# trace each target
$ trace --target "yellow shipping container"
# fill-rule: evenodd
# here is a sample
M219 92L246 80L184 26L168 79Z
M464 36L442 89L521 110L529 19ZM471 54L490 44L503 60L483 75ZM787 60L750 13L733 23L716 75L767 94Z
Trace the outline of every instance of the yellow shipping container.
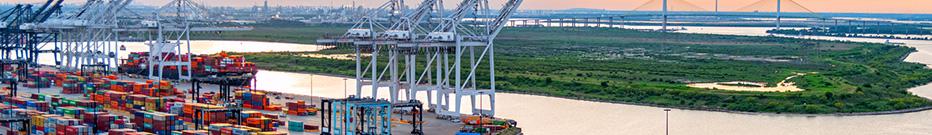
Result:
M45 125L46 117L41 115L35 115L37 116L33 116L32 119L30 119L31 124L34 125Z

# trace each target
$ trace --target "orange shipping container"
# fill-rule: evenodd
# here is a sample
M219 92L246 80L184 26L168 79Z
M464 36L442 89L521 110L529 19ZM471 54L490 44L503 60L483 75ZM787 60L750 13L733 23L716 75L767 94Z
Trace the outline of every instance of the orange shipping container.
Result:
M133 91L136 91L144 89L146 86L146 84L134 84L133 87Z

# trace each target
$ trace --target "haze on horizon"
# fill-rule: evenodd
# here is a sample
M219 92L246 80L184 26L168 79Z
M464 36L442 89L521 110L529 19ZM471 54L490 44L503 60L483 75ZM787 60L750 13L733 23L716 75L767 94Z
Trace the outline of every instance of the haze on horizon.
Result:
M893 1L875 0L792 0L815 12L836 12L859 13L902 13L925 14L932 14L932 8L927 8L928 5L932 5L932 0L897 0ZM611 10L632 10L652 0L526 0L522 6L522 10L554 10L580 8L600 9ZM375 7L387 0L269 0L269 6L348 6L353 5L354 1L360 6ZM194 0L209 6L246 7L262 5L264 0ZM720 11L733 11L759 1L757 0L720 0ZM691 3L708 11L714 11L715 0L683 0ZM160 6L171 0L136 0L135 3L144 5L155 6ZM0 3L6 4L21 3L40 3L47 0L0 0ZM82 3L86 0L68 0L69 3ZM445 2L449 5L453 5L459 2ZM786 6L790 0L784 0L784 6ZM803 12L789 9L788 12ZM407 0L410 3L417 3L418 1ZM761 9L761 11L770 11Z

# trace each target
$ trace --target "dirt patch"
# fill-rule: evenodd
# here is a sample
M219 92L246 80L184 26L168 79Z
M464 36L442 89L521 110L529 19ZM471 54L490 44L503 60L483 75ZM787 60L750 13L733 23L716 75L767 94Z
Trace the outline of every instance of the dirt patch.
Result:
M788 77L781 81L774 87L767 87L767 83L758 82L740 81L723 82L701 83L691 83L686 86L697 88L715 89L719 90L742 91L767 92L795 92L805 90L796 86L794 82L788 82L790 79L812 73L797 73L794 75Z

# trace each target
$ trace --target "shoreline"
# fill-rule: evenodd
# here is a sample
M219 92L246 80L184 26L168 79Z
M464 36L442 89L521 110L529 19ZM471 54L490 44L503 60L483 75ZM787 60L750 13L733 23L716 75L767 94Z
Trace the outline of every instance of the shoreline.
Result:
M529 92L510 91L504 90L498 90L497 92L513 94L517 94L555 98L594 102L616 104L641 106L661 108L666 108L697 111L720 112L726 113L750 115L766 115L777 116L800 117L825 117L829 116L844 117L869 116L883 115L902 114L932 110L932 106L927 106L923 107L884 111L872 112L835 113L819 114L786 113L762 112L754 112L738 111L723 109L700 107L669 106L645 103L617 101L592 99L585 98L553 96L549 94ZM286 72L302 74L309 74L342 78L353 79L353 77L349 76L334 74L322 74L307 72L296 72L265 69L260 69L263 70L278 72ZM306 95L289 93L280 92L273 92L278 93L302 96L310 96ZM920 96L924 99L932 101L932 99ZM269 92L273 91L263 90ZM926 85L932 85L931 83Z
M902 114L932 110L932 106L928 106L917 108L874 112L865 112L843 113L814 114L788 113L759 112L734 111L734 110L721 109L698 107L689 107L667 106L660 105L654 104L630 102L616 101L600 100L596 99L578 98L574 98L554 96L547 94L528 92L502 91L502 93L519 94L526 95L547 97L593 102L628 105L652 107L661 108L667 108L685 110L715 112L729 113L733 114L756 115L786 116L789 117L817 117L821 116L824 117L828 116L845 117L870 116L898 114Z
M703 107L673 106L666 106L654 104L618 101L604 100L592 99L576 97L564 97L554 96L545 93L525 92L500 90L499 92L515 94L521 94L546 97L567 99L585 101L618 104L642 106L662 108L671 108L685 110L716 112L721 112L737 114L756 115L775 115L779 116L802 117L829 116L869 116L878 115L901 114L925 111L932 110L932 106L925 106L921 107L886 111L868 112L836 113L816 114L794 113L761 112L756 112L736 111L732 110ZM259 68L262 70L281 72L287 72L303 74L323 75L326 76L352 79L356 77L337 74L296 71L276 70ZM913 54L919 52L916 50L901 57L901 61L905 61L905 58ZM239 41L241 40L225 39L208 39L206 40L223 41ZM920 97L925 100L932 101L932 98L917 95L910 92L910 94ZM248 41L267 42L280 42L282 41L272 41L250 40ZM317 45L315 44L295 43L293 44L312 45ZM752 35L735 35L738 36L754 36ZM923 85L918 85L911 88L919 87ZM290 43L292 42L281 42L283 43ZM695 33L698 34L706 34L704 33ZM292 93L284 93L288 95ZM725 35L732 35L730 34L722 34ZM797 38L795 37L787 37L790 38ZM296 95L303 95L301 94L293 94ZM925 85L932 85L931 83ZM909 92L908 89L905 91Z
M877 39L884 39L903 40L908 40L927 41L932 41L932 39L919 39L909 38L905 38L893 37L895 38L885 37L867 36L845 36L827 35L812 35L810 34L808 35L805 34L801 36L820 36L829 37L848 38L858 38ZM770 34L791 35L793 35L794 34L776 33L767 33Z

